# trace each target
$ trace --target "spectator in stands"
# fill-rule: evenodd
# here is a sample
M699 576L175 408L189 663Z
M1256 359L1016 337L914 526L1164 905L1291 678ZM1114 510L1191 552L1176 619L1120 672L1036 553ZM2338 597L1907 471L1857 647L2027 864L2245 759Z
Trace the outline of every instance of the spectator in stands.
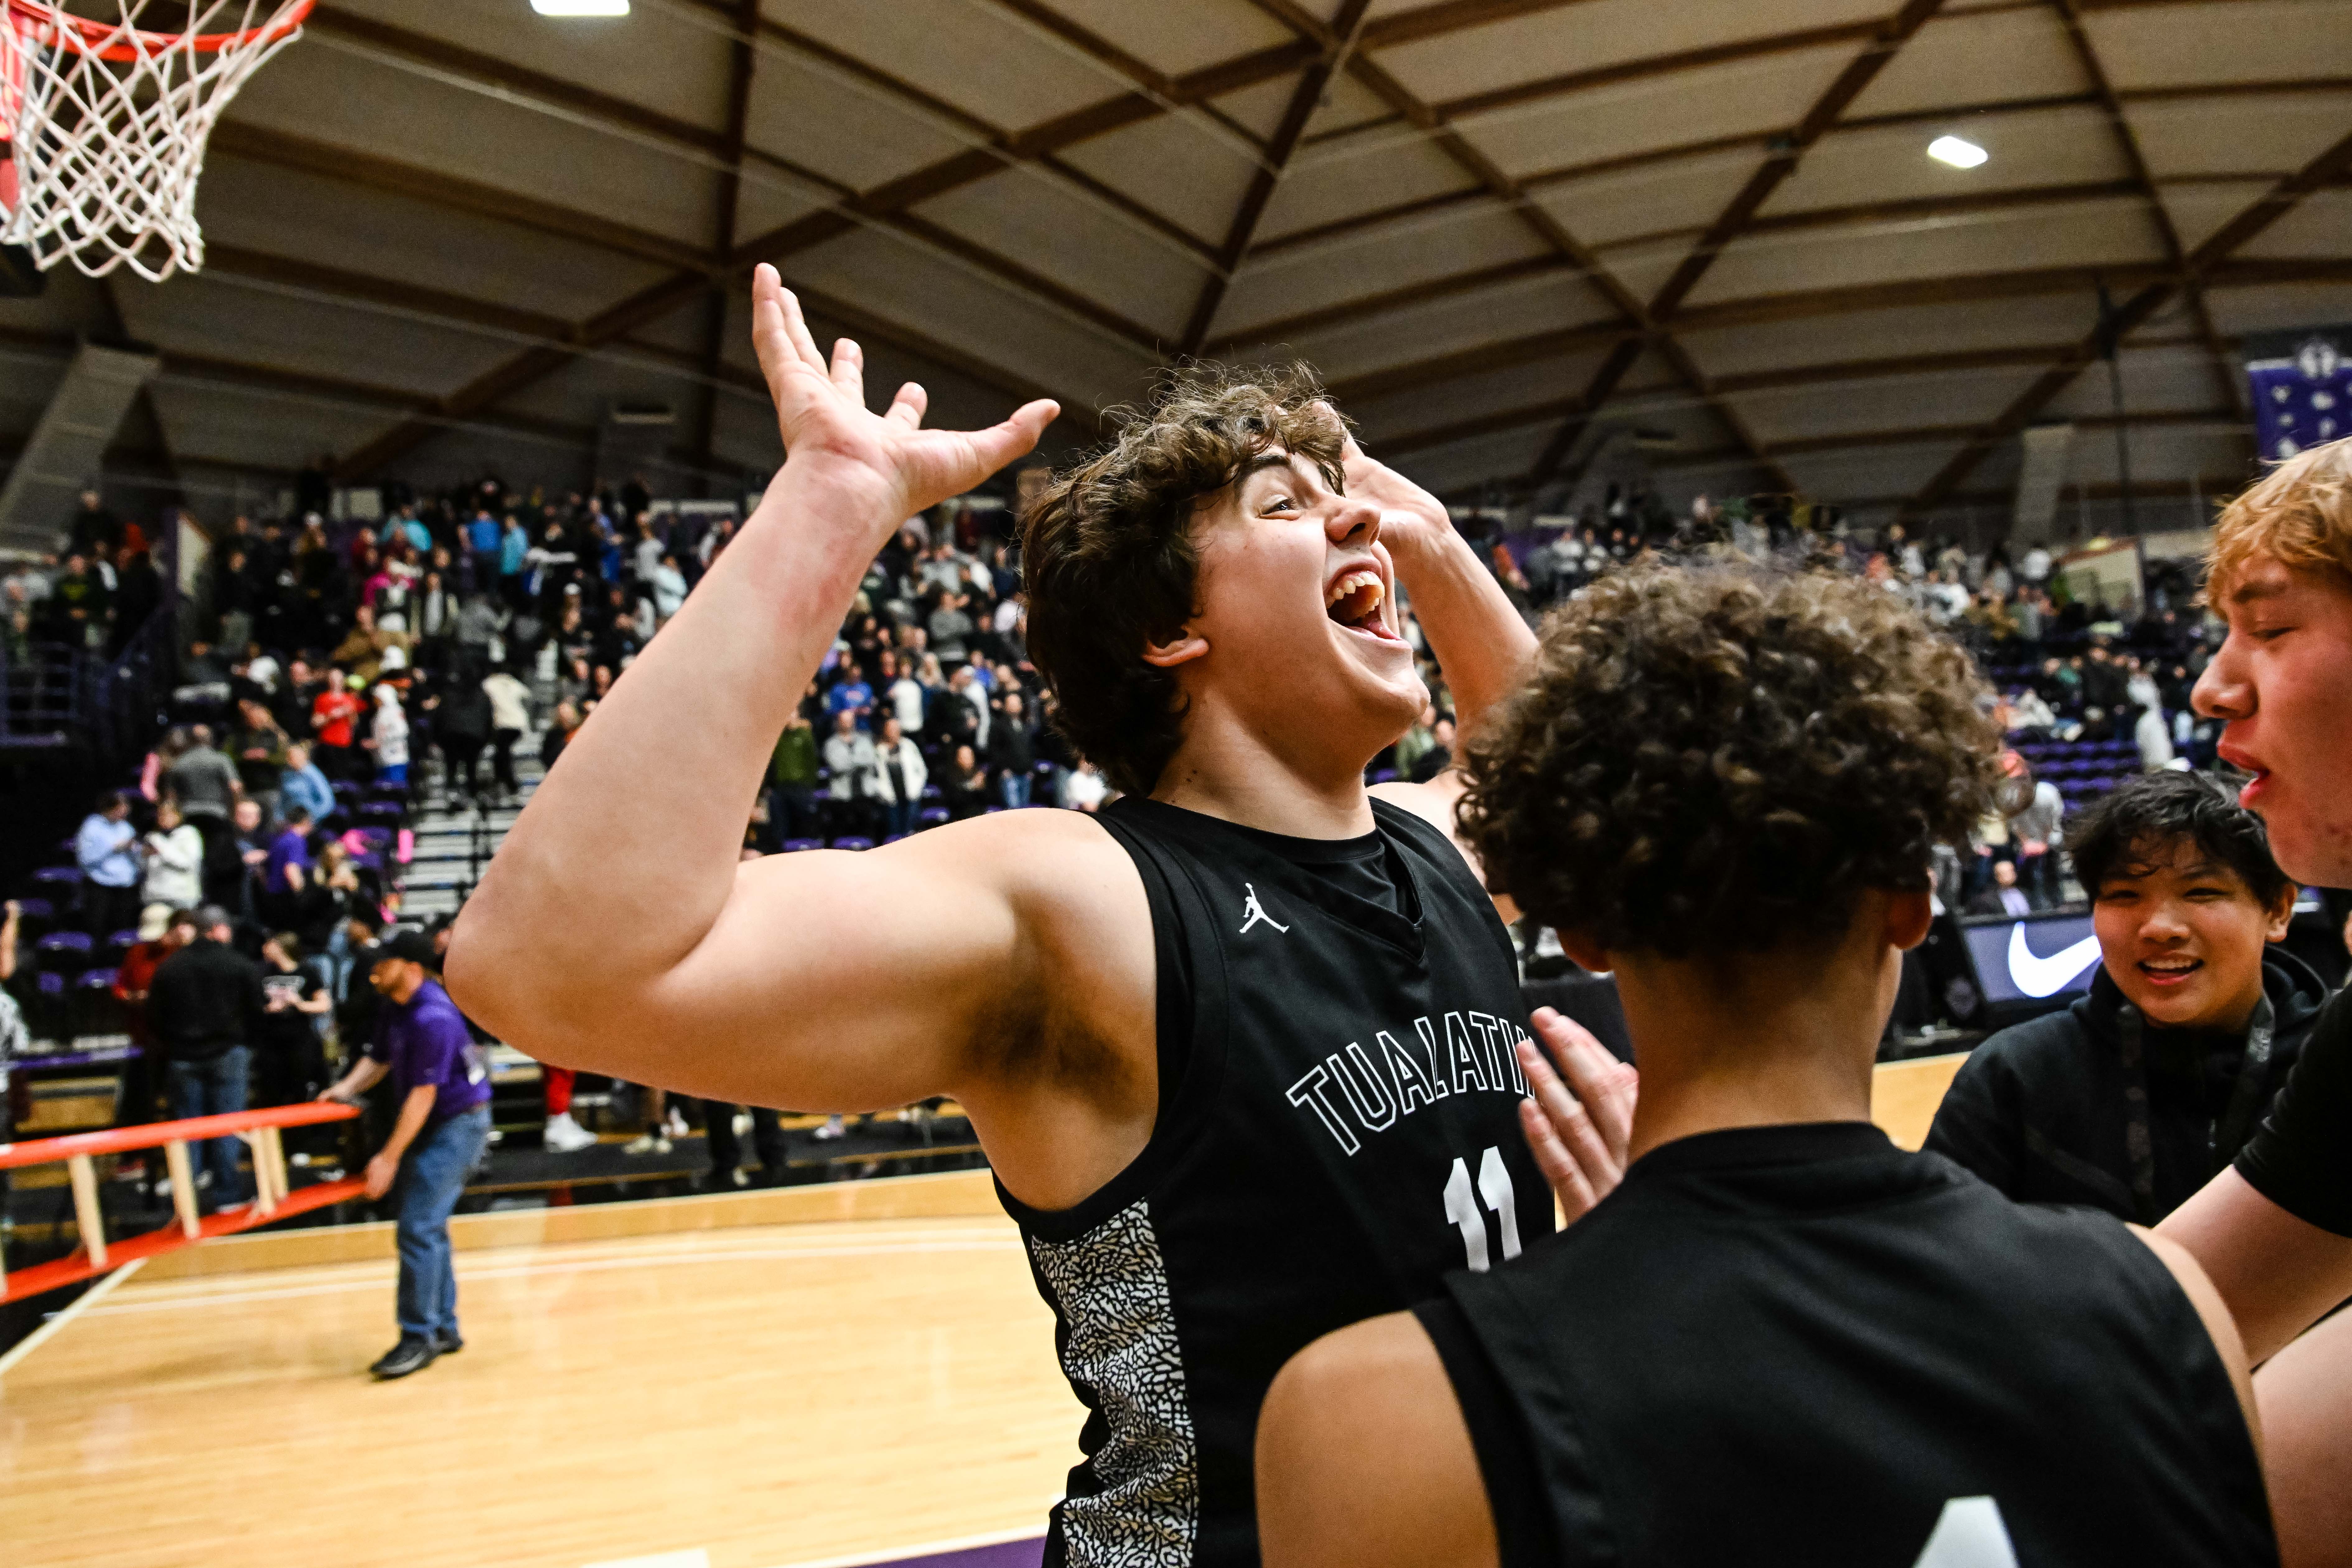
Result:
M376 707L372 731L366 745L374 752L377 784L388 787L404 787L408 782L410 726L396 686L386 680L374 688Z
M1972 916L2022 916L2032 912L2032 905L2029 897L2020 886L2016 866L2011 859L1993 859L1989 882L1968 900L1965 912Z
M923 792L928 783L928 772L920 751L913 740L905 736L895 715L883 719L880 735L874 744L875 763L872 775L876 798L883 813L885 837L902 836L913 832Z
M331 780L355 778L356 724L365 707L350 687L346 671L339 666L330 668L324 689L313 702L311 720L319 750L315 759Z
M834 729L822 748L824 765L830 773L828 790L835 836L868 834L873 830L874 803L880 792L876 776L878 760L872 739L857 727L858 709L842 706L833 710Z
M297 808L307 813L313 824L321 823L337 808L331 785L321 770L312 762L310 748L304 742L293 742L286 748L286 763L279 779L280 807L290 816Z
M649 578L649 588L656 616L654 630L666 624L679 612L688 595L688 585L675 554L666 552L660 557L659 563Z
M178 803L167 797L156 806L156 826L143 837L144 872L140 894L143 904L162 907L165 910L192 908L202 901L202 874L205 862L205 845L200 830L186 821Z
M1441 716L1436 719L1432 728L1431 742L1407 777L1417 783L1425 783L1434 778L1452 765L1456 741L1455 722L1449 717Z
M167 1057L172 1115L176 1120L235 1112L248 1106L252 1028L264 1005L259 968L231 947L231 913L216 904L197 910L194 941L158 964L148 990L149 1024ZM205 1141L199 1152L210 1206L230 1206L246 1199L237 1163L239 1140L232 1136Z
M229 738L228 752L236 769L243 795L260 800L266 810L274 815L279 809L278 792L289 739L263 702L250 695L237 702L241 722Z
M280 926L291 923L297 918L300 898L306 889L312 864L309 841L313 824L307 808L290 808L278 822L260 874L260 890L256 911L266 922Z
M213 745L210 727L199 723L190 732L191 745L172 763L163 778L164 785L188 820L198 827L209 847L226 835L233 807L242 790L235 765Z
M480 688L489 702L490 734L493 760L493 780L501 799L510 800L520 793L513 764L513 749L530 727L530 689L510 666L497 668L480 681Z
M113 932L137 925L143 876L138 832L130 821L131 796L128 792L110 791L100 796L76 835L76 857L82 874L81 911L85 928L97 942L104 942Z
M988 805L987 775L976 759L971 744L958 744L940 782L943 805L953 820L960 821L982 815Z
M1028 712L1024 694L1017 689L1007 689L1000 701L992 705L987 762L996 779L1000 803L1009 808L1025 807L1031 804L1034 769L1037 762L1036 731Z
M216 845L209 846L205 881L208 898L245 916L253 914L272 835L259 801L240 797L232 814L231 831Z
M299 937L290 931L279 931L264 940L261 951L262 1009L254 1027L256 1104L272 1106L303 1103L316 1097L331 1079L321 1045L320 1023L332 1009L332 999L315 972L303 962L305 954Z
M1108 782L1090 762L1083 760L1066 774L1064 791L1064 804L1070 808L1091 814L1097 812L1111 795Z
M2169 729L2159 708L2152 706L2137 708L2132 733L2139 753L2143 771L2152 772L2169 766L2174 760L2175 754Z
M462 1348L447 1222L488 1142L490 1086L488 1064L455 1005L430 972L435 957L430 942L417 931L402 931L381 943L371 970L370 984L383 1000L377 1030L365 1056L320 1097L355 1104L367 1089L389 1075L399 1097L398 1119L391 1136L365 1168L365 1192L371 1199L382 1199L398 1184L398 1343L369 1369L379 1379L403 1378Z
M783 840L817 835L822 831L815 800L820 749L805 702L788 716L771 759L768 805L772 835L779 847Z
M577 706L570 702L559 701L554 708L550 723L542 736L540 754L543 769L552 769L563 751L584 721L584 717Z
M2092 901L2103 963L2088 994L2063 1010L1995 1034L1964 1062L1937 1113L1927 1144L2020 1201L2086 1204L2152 1226L2226 1167L2251 1136L2294 1064L2328 993L2317 974L2274 944L2285 932L2297 889L2272 858L2263 824L2210 779L2168 771L2133 779L2078 816L2066 845Z

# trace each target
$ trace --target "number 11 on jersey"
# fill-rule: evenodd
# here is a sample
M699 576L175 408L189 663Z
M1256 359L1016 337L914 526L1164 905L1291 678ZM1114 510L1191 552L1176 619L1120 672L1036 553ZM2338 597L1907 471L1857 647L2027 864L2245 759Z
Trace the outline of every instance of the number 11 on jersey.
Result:
M1467 1268L1483 1273L1491 1267L1486 1223L1478 1205L1482 1197L1499 1223L1502 1258L1507 1261L1519 1256L1521 1247L1517 1223L1514 1189L1509 1173L1497 1147L1490 1146L1484 1151L1475 1187L1465 1159L1455 1158L1444 1192L1444 1215L1460 1232L1465 1249Z

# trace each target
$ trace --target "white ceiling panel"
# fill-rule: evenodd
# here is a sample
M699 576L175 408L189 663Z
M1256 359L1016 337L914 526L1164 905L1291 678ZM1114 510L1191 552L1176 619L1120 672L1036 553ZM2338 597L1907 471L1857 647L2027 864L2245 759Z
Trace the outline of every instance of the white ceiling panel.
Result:
M1796 124L1852 59L1852 47L1839 46L1693 70L1464 117L1460 123L1465 133L1508 173L1519 175L1600 162L1653 148L1689 145L1725 137L1777 131Z
M1055 12L1168 76L1177 76L1258 50L1293 42L1296 34L1246 0L1192 0L1182 5L1139 5L1131 0L1053 0Z
M1548 182L1535 185L1529 194L1582 243L1605 248L1612 243L1677 232L1705 233L1751 177L1760 162L1760 154L1744 148L1554 184Z
M2300 258L2343 260L2352 249L2352 189L2341 187L2315 193L2237 249L2235 255L2259 258Z
M2158 185L2160 194L2184 250L2193 251L2211 235L2269 192L2277 182L2270 179Z
M713 132L725 125L730 51L722 29L701 25L688 11L648 5L620 17L556 18L535 16L521 0L481 0L454 5L446 0L341 0L331 10L399 28L546 76L583 85ZM265 72L293 68L313 53L352 51L381 59L397 51L371 35L349 32L331 15L320 17Z
M1400 131L1377 131L1296 157L1271 197L1258 230L1265 242L1343 219L1448 193L1482 189L1478 182L1436 147Z
M1812 147L1760 210L1772 215L1893 200L1973 195L1998 190L2116 180L2130 174L2109 125L2093 109L2071 108L2024 112L1957 117L1950 121L1831 133ZM1983 146L1990 157L1974 170L1957 170L1926 156L1928 143L1949 132Z
M1932 353L2073 343L2095 325L2096 303L2086 290L2080 295L2047 295L1999 300L1925 304L1679 334L1679 340L1709 375L1720 377L1790 367Z
M668 269L645 260L580 246L577 242L327 178L222 156L208 163L199 205L210 241L377 277L566 320L582 320L668 275Z
M2127 105L2126 114L2153 174L2159 179L2168 175L2217 173L2296 171L2352 131L2352 89L2342 92L2266 95L2261 97L2177 100Z
M1948 11L1925 24L1881 69L1846 111L1848 119L1935 110L1954 104L1993 98L2018 100L2083 92L2091 86L2067 38L2055 8L2035 6L1971 14Z
M2233 426L2139 426L2129 427L2130 467L2135 486L2210 477L2234 485L2245 470L2246 452L2242 437ZM2079 431L2070 453L2069 483L2094 486L2118 482L2120 469L2112 429Z
M1129 91L1132 85L1072 47L1049 42L1040 30L1008 9L961 0L896 0L891 4L844 4L837 0L765 0L766 16L863 61L879 66L902 82L1003 129L1019 129Z
M1836 505L1853 498L1912 494L1919 491L1958 449L1960 441L1945 437L1914 446L1862 447L1840 451L1801 454L1786 458L1781 463L1806 496Z
M1362 242L1307 247L1247 266L1234 280L1221 312L1221 321L1239 323L1279 318L1341 300L1356 298L1543 252L1543 244L1513 216L1497 208L1480 215L1435 227L1391 229Z
M1727 248L1692 292L1692 304L1879 282L1912 276L1961 275L2061 267L2160 260L2159 241L2143 202L2125 197L1868 226L1820 229L1744 238Z
M2159 346L2133 348L2127 344L2118 355L2117 369L2123 387L2123 405L2126 411L2211 411L2226 405L2226 395L2218 384L2210 357L2199 343L2169 343ZM2110 415L2115 409L2106 364L2102 361L2091 364L2048 405L2048 417L2054 419ZM2185 332L2193 329L2185 313L2169 324L2171 331ZM2234 382L2239 373L2233 362L2229 370Z
M2219 331L2233 335L2340 323L2352 319L2352 278L2334 281L2266 285L2259 288L2216 288L2207 291L2208 306Z
M914 330L1064 395L1098 405L1137 395L1150 368L1145 355L1116 347L1093 329L1079 326L1055 311L1032 305L971 274L947 268L880 235L860 232L821 246L793 259L793 275L845 300L887 302L889 316Z
M1515 283L1293 335L1282 340L1281 350L1310 361L1333 381L1358 376L1395 364L1417 363L1485 342L1499 342L1611 319L1606 302L1580 278L1554 272Z
M2231 0L2223 5L2191 4L2128 7L2086 16L2087 30L2112 80L2121 89L2214 81L2251 81L2352 75L2352 5L2344 0Z
M911 113L884 92L792 55L763 55L751 97L745 134L751 146L854 189L867 189L923 166L950 158L970 147L975 133L946 120Z
M709 232L713 179L702 159L668 143L599 128L443 80L422 78L353 55L327 51L302 53L299 44L255 77L235 100L231 118L505 189L641 228L700 237Z
M294 470L305 467L324 451L351 451L372 440L403 419L396 410L341 402L320 396L290 395L199 379L167 377L152 384L150 393L170 449L189 458L228 466Z
M920 216L973 240L1150 327L1170 334L1181 333L1206 271L1200 258L1160 236L1147 234L1117 220L1060 182L1032 170L1013 169L950 193L915 209Z
M1229 141L1207 135L1197 118L1160 116L1069 149L1063 161L1130 196L1204 240L1220 246L1259 166Z
M1363 425L1370 442L1552 402L1582 392L1601 357L1591 353L1489 371L1426 389L1410 389L1374 398L1350 401L1347 412Z
M1399 462L1400 472L1441 496L1473 487L1491 479L1515 478L1529 470L1554 432L1547 426L1532 426L1486 435L1403 456Z
M1508 85L1682 53L1692 49L1884 17L1885 0L1778 0L1770 6L1658 5L1654 0L1585 0L1578 4L1546 8L1527 16L1465 29L1381 52L1381 60L1426 102L1451 100Z
M1993 418L2032 382L2038 371L2011 367L1987 372L1871 379L1843 384L1741 394L1728 399L1767 445L1861 432L1873 432L1979 423Z

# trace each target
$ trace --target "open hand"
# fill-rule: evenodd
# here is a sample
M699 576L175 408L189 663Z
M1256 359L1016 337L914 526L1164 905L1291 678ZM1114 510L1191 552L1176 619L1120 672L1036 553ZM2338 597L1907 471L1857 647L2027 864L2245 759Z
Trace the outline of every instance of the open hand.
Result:
M1622 1180L1638 1090L1638 1071L1615 1058L1591 1034L1549 1007L1538 1009L1531 1019L1538 1041L1519 1043L1517 1049L1532 1096L1520 1106L1523 1132L1559 1203L1563 1225L1574 1222L1609 1194Z
M1342 472L1348 496L1369 500L1381 510L1381 540L1394 552L1405 552L1441 540L1453 532L1451 517L1444 504L1425 489L1363 452L1349 431L1345 436L1342 450Z
M886 414L875 416L865 404L862 348L851 339L837 341L830 363L816 346L795 297L783 288L775 268L761 263L753 277L753 334L756 352L777 409L788 458L782 477L815 487L816 494L837 496L873 518L877 546L913 514L969 489L1031 449L1060 408L1052 401L1032 401L997 426L976 432L929 431L920 428L929 396L918 383L902 385Z

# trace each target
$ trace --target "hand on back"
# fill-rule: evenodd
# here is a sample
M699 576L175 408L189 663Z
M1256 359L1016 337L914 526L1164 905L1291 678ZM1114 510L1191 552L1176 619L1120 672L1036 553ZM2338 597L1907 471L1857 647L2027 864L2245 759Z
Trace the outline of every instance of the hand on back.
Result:
M1538 1043L1521 1043L1517 1049L1531 1096L1521 1107L1522 1124L1531 1151L1553 1189L1564 1226L1574 1222L1616 1188L1622 1177L1639 1085L1637 1069L1618 1060L1589 1032L1549 1007L1538 1009L1531 1019Z
M807 499L820 506L835 500L849 510L837 515L874 534L858 547L877 549L908 517L971 488L1031 448L1060 408L1049 400L1029 403L996 426L973 433L921 429L929 395L915 382L902 385L886 414L874 415L865 402L862 349L851 339L838 340L830 363L817 348L798 303L772 266L757 267L753 281L754 346L777 410L788 457L783 478L808 487Z

